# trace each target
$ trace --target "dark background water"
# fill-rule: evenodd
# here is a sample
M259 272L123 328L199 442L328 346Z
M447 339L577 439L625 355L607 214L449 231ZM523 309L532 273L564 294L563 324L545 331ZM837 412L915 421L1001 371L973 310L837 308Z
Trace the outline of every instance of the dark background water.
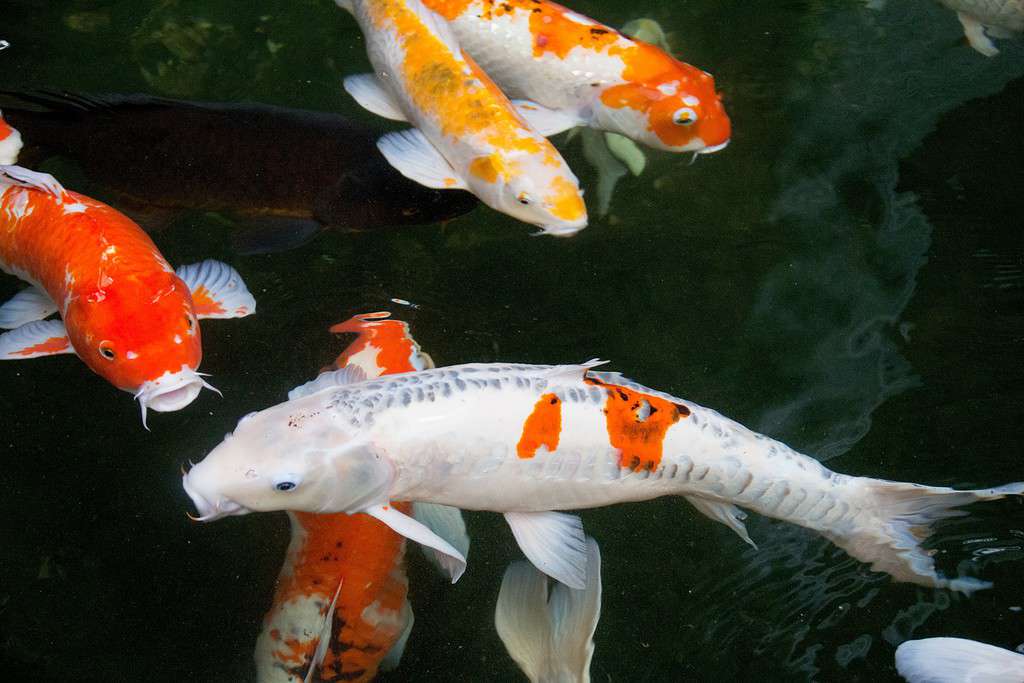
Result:
M412 323L415 336L439 364L499 360L556 363L601 356L638 381L702 403L819 458L844 473L956 486L988 486L1022 479L1024 310L1024 42L1000 41L1001 55L988 60L964 45L955 15L930 0L891 2L881 12L850 2L578 1L572 7L616 27L643 15L660 21L680 55L715 74L735 126L730 148L689 166L683 158L652 152L644 175L623 180L608 216L570 240L530 238L531 229L485 209L442 226L352 235L329 233L301 250L266 256L237 257L222 217L187 213L155 237L172 264L220 258L237 266L260 303L256 317L204 324L204 365L225 398L205 394L185 411L151 416L152 433L140 426L137 405L68 356L0 365L0 542L0 671L23 680L246 680L252 676L251 651L288 538L284 515L254 515L200 527L187 521L178 465L201 457L247 412L273 404L341 350L325 328L357 312L389 308ZM906 638L956 634L1012 648L1024 641L1024 510L1018 500L976 506L969 518L945 524L931 541L943 569L966 571L997 583L972 598L888 581L808 531L762 518L747 522L759 552L673 498L583 512L586 528L601 543L605 592L592 672L595 681L723 680L891 680L893 647ZM90 92L141 92L193 99L263 102L338 112L375 123L340 91L341 76L368 69L355 23L327 1L6 1L1 14L0 88L64 88ZM491 627L501 572L519 553L498 514L470 513L471 567L459 584L449 587L412 552L410 573L416 625L402 665L388 680L522 680ZM597 181L573 141L565 153L586 187ZM44 165L88 190L89 179L59 159ZM3 276L0 299L22 286ZM396 296L419 304L414 310L389 303Z

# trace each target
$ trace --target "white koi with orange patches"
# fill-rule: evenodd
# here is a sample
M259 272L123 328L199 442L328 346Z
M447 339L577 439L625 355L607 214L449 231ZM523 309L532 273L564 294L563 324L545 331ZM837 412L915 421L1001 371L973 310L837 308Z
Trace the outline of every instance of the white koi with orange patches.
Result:
M556 149L521 118L507 98L469 56L463 53L445 21L417 0L341 0L339 4L353 12L366 37L368 54L377 78L358 77L346 80L346 87L367 108L393 118L404 118L415 126L417 130L383 137L379 146L393 166L412 179L439 189L458 187L469 190L492 208L543 228L547 234L570 235L586 226L587 216L578 181Z
M526 99L554 111L570 123L618 133L655 148L678 152L713 152L725 146L731 136L731 125L709 73L677 60L659 48L628 37L611 28L547 0L424 0L426 5L448 19L461 45L510 97Z

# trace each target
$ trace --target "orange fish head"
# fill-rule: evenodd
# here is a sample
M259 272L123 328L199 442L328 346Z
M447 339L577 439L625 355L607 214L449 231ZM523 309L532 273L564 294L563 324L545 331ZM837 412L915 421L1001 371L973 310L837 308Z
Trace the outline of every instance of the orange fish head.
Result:
M509 155L514 161L497 181L495 195L489 204L498 210L525 222L541 227L545 235L570 236L587 226L588 217L578 180L561 156L553 147L540 153L514 152Z
M196 371L202 356L200 330L187 285L171 271L152 274L102 274L96 288L75 298L68 306L65 319L71 341L77 353L90 368L120 389L134 393L141 405L144 423L147 408L163 412L177 410L192 402L206 383Z

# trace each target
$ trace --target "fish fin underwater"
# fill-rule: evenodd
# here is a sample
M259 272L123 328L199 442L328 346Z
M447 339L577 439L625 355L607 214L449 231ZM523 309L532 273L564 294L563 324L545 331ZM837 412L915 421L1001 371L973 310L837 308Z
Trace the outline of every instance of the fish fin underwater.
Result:
M375 74L369 73L349 76L343 80L343 86L346 91L363 108L386 119L403 122L408 120L400 105Z
M407 178L433 189L468 189L467 184L459 176L442 154L436 149L422 132L417 129L409 129L383 135L378 142L378 148L390 164Z
M189 288L192 295L196 316L200 319L224 319L244 317L255 313L256 303L254 298L247 288L239 273L232 267L220 261L209 259L199 263L179 267L176 272Z
M495 627L510 656L533 683L552 683L559 682L588 683L590 679L589 669L594 650L593 636L600 617L602 589L599 546L593 538L586 537L586 586L581 590L571 589L560 583L550 584L550 579L529 563L521 561L513 563L506 569L499 592L495 613Z
M231 244L235 253L244 256L278 253L300 248L309 243L324 230L324 225L317 220L300 218L271 216L260 216L245 219L242 224L231 236Z
M528 100L513 100L512 103L516 110L534 130L546 137L556 135L586 123L569 112L552 109Z
M46 293L37 287L31 286L20 291L0 307L0 329L15 329L27 323L45 319L57 311L58 307Z
M902 642L896 650L895 661L898 674L911 683L1019 683L1024 680L1024 654L967 639L948 637L936 637Z
M414 612L407 598L403 604L402 613L405 618L405 625L401 633L396 641L381 661L380 666L380 671L391 671L398 668L400 664L415 622Z
M46 320L26 323L0 336L0 358L10 360L26 359L63 354L75 354L63 323L58 320Z
M392 505L376 504L369 506L361 511L379 520L397 533L432 549L437 552L436 559L453 583L457 582L466 569L466 558L446 540L442 538L426 526L412 517L404 514L396 509Z
M558 512L508 512L504 515L521 550L539 570L571 588L582 590L586 584L586 543L581 519L577 516Z
M683 496L687 501L702 514L731 528L739 537L756 550L757 546L749 535L743 522L747 517L746 513L730 503L723 503L709 500L695 496Z
M429 503L417 502L413 504L413 517L418 521L447 542L466 558L468 558L470 542L461 510L450 506ZM450 562L447 555L431 547L422 545L420 547L428 560L443 574L448 574Z
M66 192L62 185L50 174L34 171L15 165L0 166L0 178L7 178L14 184L48 193L57 198L62 197Z

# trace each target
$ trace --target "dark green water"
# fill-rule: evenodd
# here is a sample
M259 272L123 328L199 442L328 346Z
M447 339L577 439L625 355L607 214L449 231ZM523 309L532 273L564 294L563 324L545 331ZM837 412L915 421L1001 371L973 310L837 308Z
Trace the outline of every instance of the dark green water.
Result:
M1001 55L988 60L964 45L955 15L930 0L895 2L876 12L857 2L578 1L572 7L614 26L643 15L659 20L685 59L715 73L736 131L729 149L696 162L653 152L644 176L623 180L608 217L568 241L528 237L531 229L483 208L446 226L357 235L327 234L302 250L255 258L234 256L222 219L187 214L156 239L173 264L220 257L239 268L259 302L256 317L204 324L204 365L225 398L205 394L185 411L151 416L152 433L142 430L136 404L68 356L0 365L0 659L5 680L242 681L252 677L251 653L288 537L284 515L254 515L200 527L187 521L178 465L204 455L246 413L275 403L341 350L325 328L357 312L390 308L413 325L414 335L439 364L498 360L556 363L603 357L634 379L714 408L851 474L957 486L986 486L1024 479L1024 190L1024 42L1000 41ZM761 518L747 522L758 552L676 499L584 511L586 529L601 543L605 592L592 671L594 681L737 680L893 681L894 646L906 638L954 634L1012 648L1024 641L1024 508L1017 500L976 506L971 517L943 525L931 541L942 569L966 571L997 583L972 598L888 581L806 530ZM0 13L0 36L13 45L0 53L0 87L148 93L193 99L266 102L342 113L373 122L340 91L341 76L368 69L355 22L325 1L7 1ZM388 680L522 680L491 626L501 572L519 552L499 515L469 512L470 570L456 586L448 586L413 553L409 575L417 623L402 665ZM574 142L565 153L587 187L597 182ZM2 277L0 300L18 291L15 278ZM393 296L416 302L415 310L388 304Z

